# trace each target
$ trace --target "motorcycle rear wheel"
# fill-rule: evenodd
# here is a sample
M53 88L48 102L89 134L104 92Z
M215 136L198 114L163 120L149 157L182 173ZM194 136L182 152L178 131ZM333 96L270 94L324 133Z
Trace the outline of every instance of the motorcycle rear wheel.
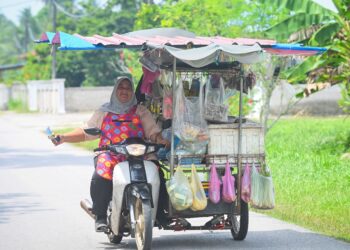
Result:
M248 232L249 218L249 211L248 204L242 200L241 201L241 208L240 215L234 215L232 211L231 218L231 225L232 225L231 229L231 233L234 240L241 241L245 239Z
M134 212L136 224L135 227L135 237L137 248L139 250L147 250L151 249L152 239L152 232L153 228L152 221L152 210L150 200L141 200L140 198L136 198L135 201L134 207L135 211Z

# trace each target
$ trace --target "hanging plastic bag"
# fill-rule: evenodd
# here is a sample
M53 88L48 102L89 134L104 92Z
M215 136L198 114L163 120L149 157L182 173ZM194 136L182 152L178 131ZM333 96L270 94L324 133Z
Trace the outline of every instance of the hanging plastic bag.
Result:
M202 109L203 97L202 84L200 90L199 97L186 98L184 94L182 81L181 78L178 82L178 86L176 91L175 106L175 111L173 125L174 123L175 134L180 138L182 142L199 143L201 147L205 148L208 137L207 124L204 119Z
M192 206L193 200L193 196L190 184L187 177L185 175L182 170L181 166L178 166L175 173L170 179L170 180L166 182L166 188L170 198L171 203L174 208L179 211L184 210Z
M207 200L204 189L201 182L200 178L196 170L196 168L194 164L192 164L192 172L190 184L191 186L193 197L193 203L191 207L190 206L191 210L196 211L204 210L206 208L207 204Z
M163 93L163 100L162 109L163 117L166 119L171 119L172 117L172 107L173 103L172 94L172 90L170 87L166 86L164 86Z
M212 85L213 84L211 80L208 80L206 86L205 90L204 107L204 116L206 120L226 122L228 119L228 106L224 103L224 99L225 93L223 80L220 77L219 84L219 88L213 88Z
M220 202L221 195L220 194L220 190L221 182L217 173L216 166L214 163L211 166L210 172L209 187L209 198L212 203L216 204Z
M227 161L225 169L225 173L223 177L222 178L223 184L222 197L225 202L229 203L233 202L236 198L235 187L235 181L233 176L232 175L231 170L229 164Z
M272 179L268 168L266 165L262 167L262 172L266 174L266 175L259 173L257 169L253 163L251 177L251 203L253 207L260 209L270 209L274 208L275 204L274 191Z
M247 203L250 201L251 191L251 169L249 165L247 164L246 164L243 175L242 179L241 194L241 199Z

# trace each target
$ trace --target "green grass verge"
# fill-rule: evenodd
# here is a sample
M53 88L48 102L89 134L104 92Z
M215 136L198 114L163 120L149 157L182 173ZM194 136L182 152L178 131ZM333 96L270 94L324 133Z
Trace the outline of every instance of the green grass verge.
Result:
M266 140L267 161L272 171L276 196L276 208L265 213L284 220L289 221L333 237L350 241L350 159L341 160L341 155L349 149L348 143L350 128L350 119L338 118L301 118L281 120L277 123L268 134Z
M29 112L28 106L22 101L20 100L13 100L15 99L8 101L8 109L12 111L14 111L18 113L24 113Z
M269 211L258 211L286 221L294 223L321 233L341 239L350 241L350 160L341 160L341 155L349 149L350 119L338 118L295 118L280 120L271 130L268 134L266 140L267 161L272 171L276 196L276 208ZM97 147L98 141L94 141L76 144L90 150Z

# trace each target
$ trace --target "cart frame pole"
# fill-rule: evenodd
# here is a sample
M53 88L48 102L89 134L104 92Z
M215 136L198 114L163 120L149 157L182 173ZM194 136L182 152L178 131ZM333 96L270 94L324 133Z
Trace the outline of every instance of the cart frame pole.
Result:
M243 101L243 96L244 76L244 71L243 66L244 65L240 64L240 85L239 106L239 112L238 137L238 151L237 160L238 174L237 198L236 200L238 208L239 213L240 213L241 207L241 189L242 161L242 117L243 113L242 109Z
M172 117L171 136L171 148L170 167L170 172L171 176L173 175L174 171L174 135L175 131L174 126L174 119L176 100L176 59L174 56L173 61L173 70L172 89L173 103L172 108Z

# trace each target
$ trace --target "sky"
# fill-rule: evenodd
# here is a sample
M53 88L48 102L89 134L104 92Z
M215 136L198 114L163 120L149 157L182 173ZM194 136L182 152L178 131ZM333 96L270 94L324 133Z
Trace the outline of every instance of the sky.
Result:
M44 4L44 0L0 0L0 13L4 14L7 18L11 20L16 24L18 24L18 20L21 12L25 8L31 8L32 15L34 15L42 8ZM325 7L335 11L335 8L331 0L314 0L314 2L316 2ZM98 2L102 3L106 2L106 0L98 0Z

